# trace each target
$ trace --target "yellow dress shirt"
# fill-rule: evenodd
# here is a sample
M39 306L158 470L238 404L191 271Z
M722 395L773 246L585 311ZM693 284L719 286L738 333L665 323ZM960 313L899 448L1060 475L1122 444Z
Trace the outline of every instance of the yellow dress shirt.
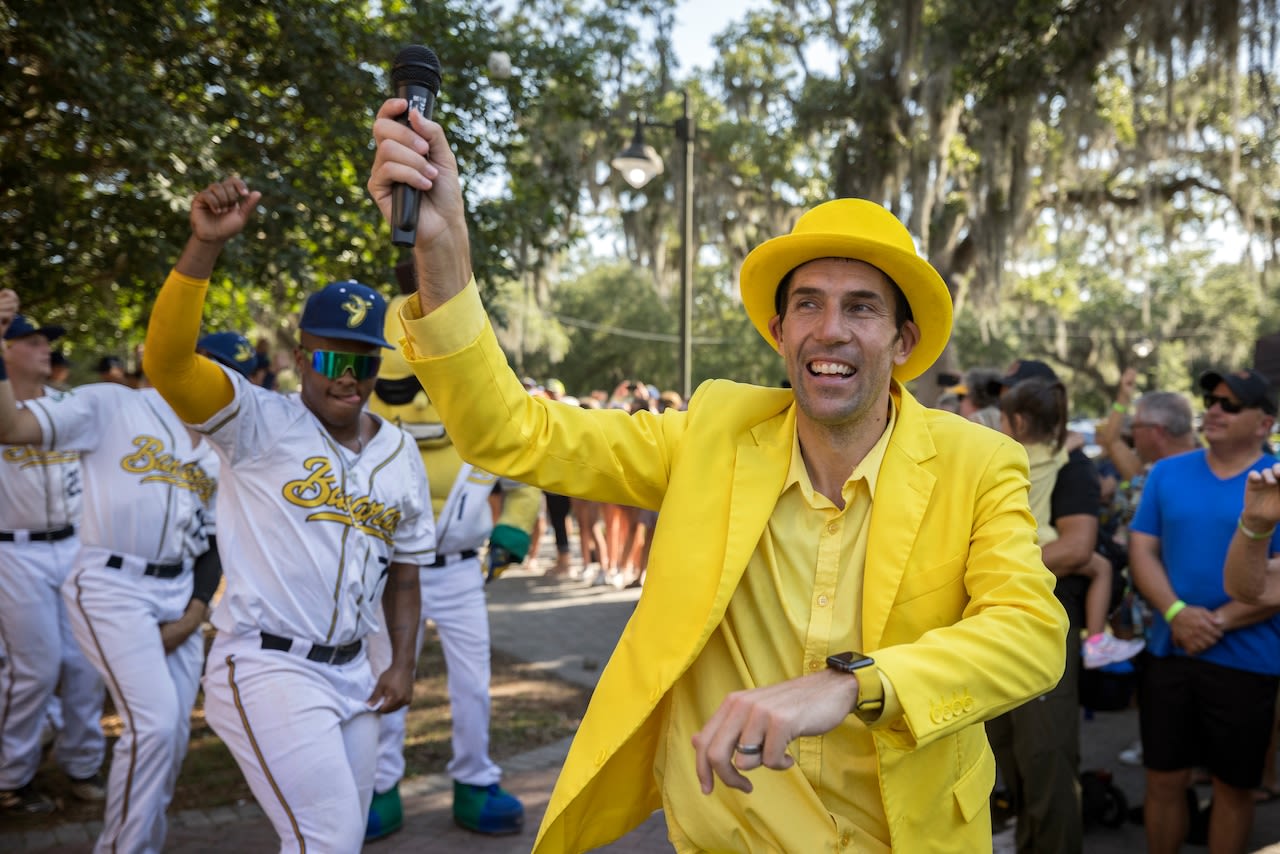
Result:
M863 570L876 480L896 417L893 407L884 433L842 486L844 510L814 489L795 437L789 470L781 495L721 623L689 670L674 685L664 748L656 764L673 841L678 851L800 851L839 850L853 844L856 851L888 851L889 832L879 793L875 748L869 731L855 715L827 735L797 739L788 747L797 764L784 772L761 768L750 775L756 791L748 795L718 781L711 797L701 795L689 739L711 718L729 692L774 684L825 668L828 654L863 649L861 623ZM697 809L670 809L674 804L695 804ZM795 435L794 409L786 426Z

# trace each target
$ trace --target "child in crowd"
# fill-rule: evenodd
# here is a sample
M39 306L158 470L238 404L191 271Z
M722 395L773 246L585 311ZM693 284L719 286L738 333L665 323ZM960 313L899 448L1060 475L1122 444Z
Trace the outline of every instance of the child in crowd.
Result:
M1067 435L1067 393L1062 382L1045 378L1023 380L1007 390L999 400L1001 430L1022 444L1027 451L1030 475L1029 505L1037 524L1041 547L1056 540L1059 535L1051 523L1051 500L1058 473L1068 459L1065 443ZM1094 669L1131 658L1143 648L1145 642L1139 639L1123 640L1105 631L1112 590L1112 569L1110 561L1095 552L1091 561L1074 572L1090 579L1085 603L1087 639L1082 649L1085 668Z

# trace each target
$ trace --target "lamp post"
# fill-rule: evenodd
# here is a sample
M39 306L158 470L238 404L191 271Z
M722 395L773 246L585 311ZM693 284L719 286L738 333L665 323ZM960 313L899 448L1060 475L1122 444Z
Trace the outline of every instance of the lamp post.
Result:
M692 269L694 250L693 227L693 151L695 128L690 115L688 91L683 92L683 115L672 124L648 122L637 116L633 139L628 147L611 161L611 165L620 172L629 185L638 190L664 171L663 161L652 147L644 143L643 127L660 127L674 130L677 141L683 144L683 177L681 217L680 285L681 293L679 372L680 378L680 392L686 402L691 393L692 353Z

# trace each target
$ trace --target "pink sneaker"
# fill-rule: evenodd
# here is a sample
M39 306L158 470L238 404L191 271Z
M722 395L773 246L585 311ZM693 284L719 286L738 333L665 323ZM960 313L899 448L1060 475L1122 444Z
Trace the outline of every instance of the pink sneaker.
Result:
M1106 633L1100 633L1089 638L1083 646L1082 651L1085 669L1097 669L1106 665L1128 660L1138 654L1145 646L1145 641L1138 639L1123 640Z

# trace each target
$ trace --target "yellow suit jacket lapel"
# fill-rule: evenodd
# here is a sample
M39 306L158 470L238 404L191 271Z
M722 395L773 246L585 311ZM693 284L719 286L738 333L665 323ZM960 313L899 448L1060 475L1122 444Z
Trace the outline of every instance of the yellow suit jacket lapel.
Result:
M566 838L597 845L610 840L608 827L578 828L583 812L599 805L582 795L590 783L609 791L618 784L651 789L647 811L661 804L649 770L662 739L653 713L676 680L692 662L720 622L774 508L787 471L794 428L794 411L775 389L757 407L775 413L741 433L706 433L690 451L701 464L690 468L679 498L665 503L650 559L653 574L594 692L588 714L573 742L550 802L536 847L556 851ZM736 437L739 441L730 460L724 445ZM725 518L723 528L707 520Z
M741 439L735 456L723 569L716 600L709 612L701 639L704 643L710 632L718 625L773 512L787 473L794 441L795 409L791 407L782 413L756 426Z
M904 573L921 527L936 480L935 476L919 463L936 455L936 450L921 413L921 405L895 386L899 407L897 422L877 479L877 489L873 500L870 531L864 572L862 602L863 651L878 649Z

